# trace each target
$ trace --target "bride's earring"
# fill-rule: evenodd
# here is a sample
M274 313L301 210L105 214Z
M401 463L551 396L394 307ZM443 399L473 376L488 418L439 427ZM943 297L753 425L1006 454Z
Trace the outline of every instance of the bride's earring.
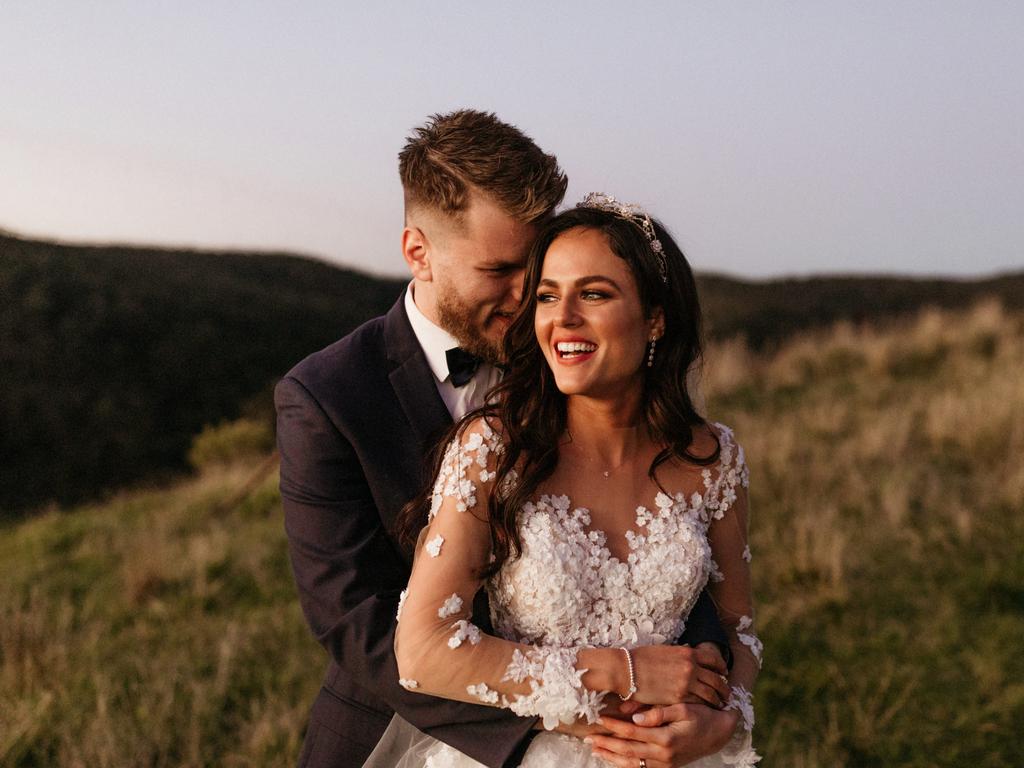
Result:
M654 359L657 337L652 336L650 340L650 344L647 359L647 367L652 368L654 363Z

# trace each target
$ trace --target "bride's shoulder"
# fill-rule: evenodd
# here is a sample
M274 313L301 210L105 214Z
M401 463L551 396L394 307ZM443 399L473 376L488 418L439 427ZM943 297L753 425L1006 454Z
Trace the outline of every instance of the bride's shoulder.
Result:
M739 444L732 428L724 423L709 420L693 428L693 438L689 450L689 454L700 457L705 457L713 455L717 449L719 454L717 463L724 468L735 466L743 466L745 462L743 447Z
M719 447L719 454L717 463L719 476L725 479L727 486L731 488L737 485L748 487L749 483L749 473L743 446L737 441L732 428L719 422L708 422L708 429L713 431L718 441Z
M475 416L459 422L445 448L434 482L428 519L432 520L441 511L444 497L454 498L456 511L465 511L477 505L477 492L491 487L497 476L498 458L505 450L499 421L489 416Z
M495 415L485 414L466 419L461 422L448 446L448 454L456 452L464 456L471 453L482 468L493 462L494 456L503 452L505 444L505 431L499 419Z
M724 424L710 420L691 426L691 440L687 451L692 455L700 457L706 457L712 455L725 444L734 442L733 431Z
M719 444L735 444L736 440L734 430L729 426L721 422L713 421L708 420L703 426L706 432L713 434Z
M456 440L461 443L469 441L477 442L481 439L487 442L505 442L505 431L499 416L492 414L486 413L481 415L477 415L464 419L459 426L456 433Z

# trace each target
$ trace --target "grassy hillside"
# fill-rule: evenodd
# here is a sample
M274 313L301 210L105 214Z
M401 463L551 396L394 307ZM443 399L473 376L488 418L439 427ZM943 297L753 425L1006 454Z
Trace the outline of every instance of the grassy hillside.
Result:
M1024 315L990 303L962 312L928 311L898 326L880 329L843 325L795 337L773 352L756 352L740 341L717 342L709 354L707 381L710 415L734 427L751 463L753 569L767 660L757 687L758 721L755 736L767 765L793 767L943 766L993 768L1024 764L1024 658L1024 463ZM64 510L0 528L0 764L7 766L292 766L325 658L303 626L289 575L275 477L266 477L238 502L260 459L240 463L208 466L200 476L164 489L127 492L106 503Z
M226 512L217 505L248 478L248 466L211 469L201 477L162 491L128 493L102 506L81 507L66 514L49 514L0 530L0 557L4 570L0 598L0 766L159 766L294 765L308 708L323 668L323 653L306 630L294 594L285 550L275 478L270 478L243 503Z
M711 411L732 423L751 458L754 562L763 640L769 650L758 697L765 710L759 739L774 766L1003 766L1024 764L1024 742L1019 735L1024 709L1024 661L1018 651L1024 632L1024 403L1024 314L1007 314L991 302L966 313L925 312L904 327L880 332L846 326L792 340L773 356L758 357L739 344L720 344L709 369Z

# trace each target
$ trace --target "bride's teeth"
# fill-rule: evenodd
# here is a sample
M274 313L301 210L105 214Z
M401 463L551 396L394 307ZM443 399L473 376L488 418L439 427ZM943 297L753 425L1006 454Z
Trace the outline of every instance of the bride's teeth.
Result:
M591 352L596 350L596 345L585 342L561 342L556 345L556 349L561 353L566 354L586 352Z

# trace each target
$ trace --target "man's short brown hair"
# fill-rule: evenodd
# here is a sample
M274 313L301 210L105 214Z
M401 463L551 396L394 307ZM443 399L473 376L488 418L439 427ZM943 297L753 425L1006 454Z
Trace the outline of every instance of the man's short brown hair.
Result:
M502 122L492 113L465 109L449 113L432 115L425 125L416 128L399 155L399 170L404 190L406 211L419 207L434 209L457 220L468 205L472 186L489 196L512 217L523 222L535 222L549 215L564 197L567 181L554 156L546 154L528 137L515 127Z

